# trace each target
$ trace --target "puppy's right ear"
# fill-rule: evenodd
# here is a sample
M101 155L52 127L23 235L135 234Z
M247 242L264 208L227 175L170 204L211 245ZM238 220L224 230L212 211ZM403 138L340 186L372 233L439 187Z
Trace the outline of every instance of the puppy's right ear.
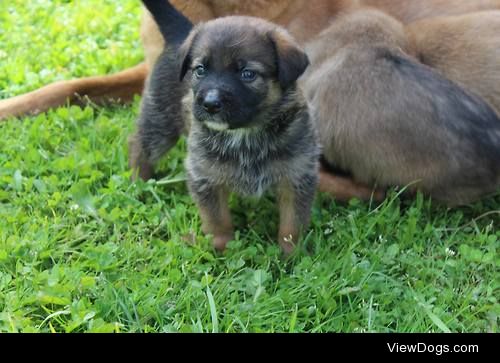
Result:
M193 46L195 43L199 33L200 25L197 25L191 32L179 49L180 73L179 80L182 81L190 68L192 63L192 57L191 55Z

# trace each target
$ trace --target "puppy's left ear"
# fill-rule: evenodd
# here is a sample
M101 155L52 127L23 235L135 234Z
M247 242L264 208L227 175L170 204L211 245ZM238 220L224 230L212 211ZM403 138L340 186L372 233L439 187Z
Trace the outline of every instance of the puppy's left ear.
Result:
M192 49L197 37L198 37L199 31L201 24L199 24L191 31L189 35L180 47L178 51L180 65L179 80L182 81L187 73L191 66L192 60L191 53Z
M284 30L280 29L276 29L268 35L274 46L277 58L278 76L282 89L285 89L292 85L305 71L309 64L309 60L306 54L289 34Z

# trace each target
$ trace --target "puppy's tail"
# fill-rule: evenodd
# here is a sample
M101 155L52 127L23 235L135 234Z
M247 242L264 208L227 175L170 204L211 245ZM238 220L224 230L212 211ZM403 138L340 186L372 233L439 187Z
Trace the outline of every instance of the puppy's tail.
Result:
M170 1L164 0L141 0L152 15L159 28L162 35L168 45L178 48L188 36L193 26L189 19L186 17L171 4Z

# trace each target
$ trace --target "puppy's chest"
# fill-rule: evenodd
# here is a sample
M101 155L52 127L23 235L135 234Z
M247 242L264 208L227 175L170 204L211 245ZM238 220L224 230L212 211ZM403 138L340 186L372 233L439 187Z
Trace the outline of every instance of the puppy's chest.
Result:
M230 164L222 162L217 162L212 165L220 171L214 173L208 172L214 183L221 183L225 185L235 192L242 195L250 195L260 197L263 193L276 184L282 179L283 175L276 168L272 168L269 163L265 162L260 164Z
M260 196L268 189L282 180L287 174L288 155L286 151L280 149L269 140L262 138L255 138L234 134L227 137L198 141L192 140L189 147L188 166L195 175L200 178L207 178L211 184L225 185L235 192L244 195Z

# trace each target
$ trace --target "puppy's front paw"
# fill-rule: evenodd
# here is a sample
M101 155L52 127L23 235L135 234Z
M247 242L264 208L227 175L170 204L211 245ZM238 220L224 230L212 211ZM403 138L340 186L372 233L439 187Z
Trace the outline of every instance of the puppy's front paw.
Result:
M216 250L220 252L224 251L228 242L234 239L234 238L233 234L221 234L219 235L215 235L213 239L213 245Z
M287 234L289 235L280 235L279 240L279 244L285 256L288 256L292 254L295 249L297 241L296 242L296 237L295 237L291 234Z

